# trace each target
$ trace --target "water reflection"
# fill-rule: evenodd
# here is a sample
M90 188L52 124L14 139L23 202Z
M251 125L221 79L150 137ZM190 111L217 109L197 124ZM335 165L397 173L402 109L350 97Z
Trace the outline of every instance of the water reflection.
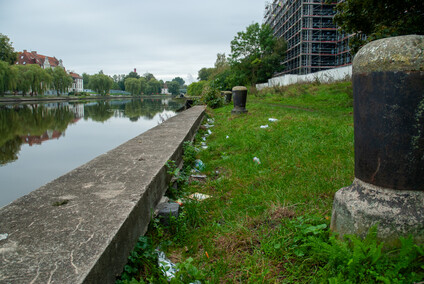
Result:
M0 166L17 160L22 144L28 144L29 146L40 145L46 141L59 138L65 135L65 131L70 124L76 123L81 119L103 123L114 117L127 118L131 121L135 122L142 118L150 120L165 110L175 111L182 105L178 102L168 99L138 99L134 100L113 100L93 101L81 103L70 103L66 102L60 103L32 104L6 105L0 105ZM160 120L166 120L161 115Z

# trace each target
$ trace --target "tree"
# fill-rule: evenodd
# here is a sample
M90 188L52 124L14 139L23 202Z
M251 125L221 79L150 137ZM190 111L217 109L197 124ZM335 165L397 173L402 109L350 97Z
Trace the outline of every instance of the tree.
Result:
M0 33L0 60L6 62L11 65L15 64L17 60L18 53L14 51L14 49L11 43L9 43L9 39L7 36Z
M125 89L133 95L139 95L141 92L141 84L138 78L132 78L130 77L125 79Z
M17 91L23 92L22 93L22 95L25 96L26 94L31 88L28 70L28 66L30 65L15 65L14 68L16 68L17 75L16 86Z
M245 32L238 32L236 37L231 42L230 64L233 72L236 72L235 79L238 84L256 84L254 83L265 81L271 77L274 73L283 71L284 67L281 63L285 57L286 45L285 41L281 38L277 39L273 35L272 29L267 24L259 25L257 22L247 27Z
M354 54L359 50L359 48L368 42L378 39L393 36L412 34L424 35L424 2L421 0L392 0L388 1L374 0L346 0L340 2L336 7L337 12L334 18L335 23L345 32L355 34L350 43L351 53Z
M178 95L179 94L179 90L181 86L180 87L180 83L177 83L179 82L172 80L174 81L168 82L166 83L168 87L169 92L174 95Z
M207 81L200 81L198 82L194 82L188 86L187 91L187 95L192 96L199 96L202 94L203 90L203 89L207 83Z
M131 71L125 78L125 79L128 78L133 78L137 79L140 78L140 77L137 72Z
M51 68L47 69L48 74L52 77L52 83L53 87L56 91L59 97L60 93L65 93L72 84L73 80L71 76L69 74L68 75L64 69L58 66L59 67Z
M27 65L27 69L25 79L27 79L29 83L31 91L31 96L35 94L36 95L40 93L42 93L48 89L52 81L52 76L49 74L37 64L29 64L31 65Z
M180 87L183 87L185 83L185 81L180 77L176 77L173 79L171 80L178 83Z
M161 85L160 82L153 77L148 81L147 81L145 93L151 95L157 94L160 93L161 89Z
M145 81L150 81L151 79L155 79L154 75L150 73L146 73L142 76L147 80Z
M200 81L206 81L210 79L210 77L214 70L214 68L203 68L198 71L198 78L196 78Z
M88 88L89 84L90 75L86 73L82 73L83 81L83 86L87 86L85 87Z
M104 96L108 94L113 84L113 79L110 77L106 75L99 72L99 74L92 75L90 78L89 87L93 90L97 92L101 95Z
M16 68L13 68L16 66L10 65L6 62L0 60L0 95L3 95L6 91L15 89L16 88L17 78L17 72Z

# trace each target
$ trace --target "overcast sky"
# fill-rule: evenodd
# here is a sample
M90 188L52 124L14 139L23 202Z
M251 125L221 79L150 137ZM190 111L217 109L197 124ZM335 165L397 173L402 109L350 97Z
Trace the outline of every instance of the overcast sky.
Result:
M0 32L9 37L16 51L28 50L62 59L65 67L78 73L94 74L102 70L108 75L127 74L135 68L139 74L152 73L157 79L170 80L177 76L182 77L186 82L197 78L197 72L203 67L213 67L217 53L230 53L230 42L239 31L243 31L249 25L255 22L261 23L265 7L265 0L128 0L74 0L70 1L60 0L0 0Z

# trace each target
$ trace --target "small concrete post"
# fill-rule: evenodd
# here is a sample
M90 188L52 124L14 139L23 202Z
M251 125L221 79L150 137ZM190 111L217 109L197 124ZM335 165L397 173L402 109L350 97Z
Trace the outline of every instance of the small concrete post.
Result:
M365 45L356 55L353 62L354 121L355 157L355 179L352 185L341 189L336 193L333 206L331 229L341 235L354 234L365 237L370 227L378 223L378 238L392 246L398 246L397 239L412 234L418 243L424 243L424 36L409 35L378 40Z
M237 86L232 89L232 94L234 105L234 109L233 107L232 114L248 113L246 112L248 112L245 107L246 106L247 92L247 88L243 86Z
M229 104L231 102L232 98L232 92L230 91L225 91L224 90L223 95L225 98L225 102Z

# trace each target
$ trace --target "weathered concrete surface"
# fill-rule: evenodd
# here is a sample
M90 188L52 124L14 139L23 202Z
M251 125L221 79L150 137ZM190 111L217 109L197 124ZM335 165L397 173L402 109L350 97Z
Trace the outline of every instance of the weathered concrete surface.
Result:
M399 237L406 237L410 234L414 236L417 243L424 243L424 191L416 191L396 190L380 187L355 179L351 186L340 189L336 194L334 199L331 223L331 229L341 234L354 234L365 237L370 227L379 223L377 239L384 240L387 245L392 246L398 246Z
M353 60L353 74L375 72L398 71L424 71L424 36L416 35L407 35L403 36L393 37L373 41L367 44L358 51Z
M192 138L199 126L203 117L204 107L196 106L172 118L109 152L66 174L33 192L0 209L0 234L8 234L7 239L0 241L0 283L114 283L116 275L121 273L130 252L139 236L145 233L153 210L165 192L170 178L167 174L165 164L167 160L181 160L182 143Z

